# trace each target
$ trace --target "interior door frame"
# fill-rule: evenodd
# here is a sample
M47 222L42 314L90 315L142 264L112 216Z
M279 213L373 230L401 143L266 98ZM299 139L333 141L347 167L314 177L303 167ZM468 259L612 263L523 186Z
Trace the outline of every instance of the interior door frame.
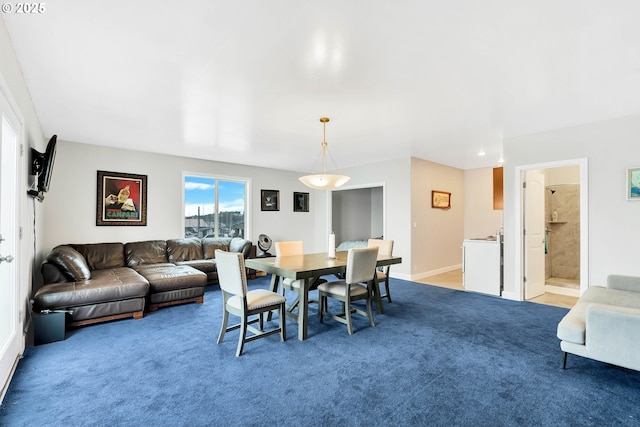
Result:
M515 215L515 228L517 232L515 238L515 247L517 263L515 267L515 279L514 283L518 284L519 300L522 301L524 297L524 264L526 255L524 245L524 190L523 185L526 178L526 171L538 169L548 169L569 166L580 166L580 294L584 293L589 287L589 203L588 168L588 158L575 159L520 166L515 167L516 192Z
M15 168L16 178L14 182L15 190L15 198L12 202L15 207L15 216L14 220L15 232L15 244L13 250L15 274L15 284L14 295L15 313L11 313L16 321L13 339L8 343L0 343L7 346L3 351L11 352L10 357L16 357L6 379L4 373L0 381L0 403L2 401L19 360L25 349L25 335L23 331L25 318L25 307L21 306L26 299L26 293L30 291L28 286L22 286L23 278L29 276L24 272L27 265L27 255L24 250L24 243L21 234L24 208L23 203L26 198L25 182L24 173L26 167L24 151L25 143L25 121L3 77L0 74L0 103L3 109L10 117L12 125L16 126L16 137L15 156Z

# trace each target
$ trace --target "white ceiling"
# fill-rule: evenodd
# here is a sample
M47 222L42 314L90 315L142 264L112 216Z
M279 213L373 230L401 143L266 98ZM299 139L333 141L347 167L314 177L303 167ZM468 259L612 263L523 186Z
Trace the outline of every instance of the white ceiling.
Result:
M194 0L181 2L154 0L123 1L61 0L47 3L44 14L2 14L18 57L46 137L55 134L64 140L305 172L313 170L322 142L322 115L332 118L326 129L329 148L340 168L411 156L465 169L498 165L504 138L621 116L640 113L640 0L348 0L305 1L301 0Z

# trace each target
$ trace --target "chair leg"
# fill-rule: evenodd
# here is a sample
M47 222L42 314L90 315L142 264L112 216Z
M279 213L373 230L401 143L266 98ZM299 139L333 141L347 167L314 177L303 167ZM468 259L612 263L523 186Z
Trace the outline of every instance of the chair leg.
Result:
M563 361L563 369L566 369L567 355L569 354L566 352L564 352Z
M372 303L372 299L370 294L369 299L368 297L366 301L367 309L367 313L372 327L375 327L375 323L373 315Z
M279 276L273 275L272 273L272 277L269 290L273 292L278 293L278 287L280 279ZM267 315L267 321L271 321L272 319L273 312L269 311ZM282 294L284 297L284 287L282 287Z
M282 303L279 310L279 319L280 335L281 341L286 341L286 304Z
M229 314L225 307L224 309L223 320L219 334L218 338L217 343L218 344L222 343L226 332L228 321Z
M323 315L325 311L327 305L327 301L326 296L325 296L320 293L319 294L319 311L318 309L319 322L322 323L323 321Z
M351 312L350 301L345 302L345 318L347 322L348 331L349 335L353 335L353 329L352 325Z
M248 320L246 314L243 314L243 317L240 329L239 339L236 353L236 357L238 357L242 354L245 341L246 341L246 336Z

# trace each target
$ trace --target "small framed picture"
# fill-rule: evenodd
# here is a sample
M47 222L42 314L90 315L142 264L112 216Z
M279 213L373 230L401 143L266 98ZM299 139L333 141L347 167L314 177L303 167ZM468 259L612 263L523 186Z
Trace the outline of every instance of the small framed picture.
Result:
M279 211L279 190L261 190L261 211Z
M640 201L640 167L627 169L627 189L626 193L627 197L627 200L633 200Z
M432 208L445 209L449 209L451 206L451 193L437 190L432 190Z
M301 192L293 192L293 207L294 205L293 212L309 212L309 193Z

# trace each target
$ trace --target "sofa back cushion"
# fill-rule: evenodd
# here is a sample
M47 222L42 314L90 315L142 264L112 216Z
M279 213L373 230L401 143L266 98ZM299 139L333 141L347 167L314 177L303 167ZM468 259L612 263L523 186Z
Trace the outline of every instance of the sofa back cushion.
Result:
M90 270L99 270L122 267L124 266L124 252L122 243L98 243L96 244L76 244L70 245L78 252L83 255Z
M185 238L183 239L173 239L167 241L167 251L168 261L172 263L195 260L202 260L203 258L202 241L198 238Z
M229 244L229 252L237 252L242 253L245 259L249 256L252 244L250 240L240 238L232 238Z
M148 264L167 263L168 261L166 249L167 249L167 244L165 240L149 240L151 241L132 242L126 243L124 249L126 266L131 267Z
M205 259L215 259L215 251L219 249L225 251L229 251L229 245L232 239L230 238L203 238L202 241L203 254Z
M91 276L91 272L83 255L68 245L61 245L54 248L48 255L46 261L58 267L59 270L70 280L75 281L88 280Z
M640 277L635 276L615 275L609 275L607 278L607 287L612 289L616 289L626 291L640 292Z

